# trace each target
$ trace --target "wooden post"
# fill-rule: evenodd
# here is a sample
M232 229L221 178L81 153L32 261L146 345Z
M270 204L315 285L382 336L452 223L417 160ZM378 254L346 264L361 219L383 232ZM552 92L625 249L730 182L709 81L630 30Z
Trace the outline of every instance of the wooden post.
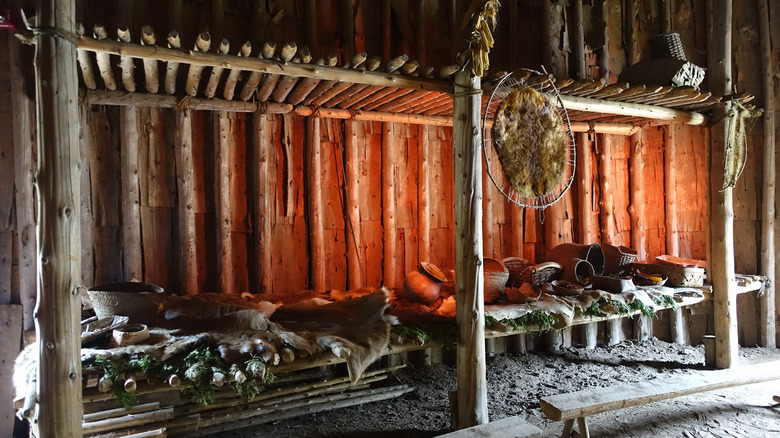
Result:
M5 436L13 430L15 417L13 408L14 392L13 381L14 361L10 360L18 355L22 342L23 309L21 305L2 303L0 307L0 324L3 328L3 336L0 336L0 357L9 359L0 361L0 432Z
M418 261L430 261L431 257L430 240L430 219L431 215L430 188L430 168L429 129L427 125L420 125L418 128L418 233Z
M216 155L216 203L216 219L218 230L217 245L219 249L219 262L220 292L228 294L236 293L235 282L236 277L233 263L232 224L230 186L231 187L230 176L231 172L230 153L231 144L228 138L231 134L231 129L228 112L224 111L216 113L214 128Z
M83 172L81 180L81 203L80 207L81 223L87 225L82 227L81 239L82 249L82 261L81 278L82 284L90 285L95 284L94 252L93 219L93 211L91 190L92 184L92 180L90 172ZM90 121L92 116L92 107L80 104L79 109L79 119L81 120L79 137L81 158L83 163L89 163L94 143ZM33 296L33 307L36 302Z
M600 240L599 231L598 214L594 210L594 197L593 188L598 184L594 181L593 162L594 161L592 146L591 134L587 133L577 134L577 163L576 174L579 213L578 230L580 242L586 244L597 242Z
M37 35L35 56L38 140L38 169L36 183L38 198L37 258L40 268L38 302L36 308L36 324L39 354L37 390L39 405L36 436L81 436L81 414L82 408L80 342L80 295L77 289L81 275L81 223L79 214L81 190L81 162L78 137L78 94L75 45L66 38L60 38L59 33L73 34L75 30L75 0L41 0L37 4L38 27L47 31Z
M592 187L591 183L592 171L590 167L592 163L592 157L590 151L590 143L588 139L588 134L582 134L576 135L577 143L577 149L581 154L578 160L578 169L584 172L577 177L578 185L580 221L579 235L581 243L588 244L596 242L594 235L599 227L594 227L592 211ZM572 39L573 55L575 59L576 71L576 79L586 79L588 75L585 59L585 48L582 0L573 1L574 20L575 24ZM595 349L597 342L598 327L597 323L589 322L584 327L585 346L589 349Z
M678 212L676 190L677 192L676 183L677 178L676 165L676 131L678 128L678 124L672 124L665 127L664 175L665 195L666 240L666 253L672 255L679 256Z
M660 5L661 13L662 33L670 33L672 28L671 9L671 0L661 0Z
M322 191L322 169L320 139L320 119L316 117L308 117L307 122L308 152L309 173L308 177L309 189L308 195L310 236L311 246L311 286L313 290L318 291L324 290L327 286L325 282L324 249L324 225Z
M315 53L319 53L318 38L317 13L317 0L306 0L304 4L305 26L305 41L307 46Z
M737 295L734 270L733 209L732 188L722 189L724 178L723 172L729 119L724 117L729 106L725 108L716 108L713 112L713 120L721 121L711 128L711 158L708 168L710 176L710 193L709 226L711 258L708 262L708 274L713 284L715 333L716 341L716 367L721 368L729 368L736 365L738 360ZM732 87L732 63L731 50L732 4L731 0L717 0L707 3L708 31L708 72L711 92L723 95L730 94Z
M256 188L257 194L257 201L255 210L257 235L256 240L256 251L258 263L258 283L261 293L272 293L272 221L275 216L275 212L273 200L273 191L269 183L270 173L270 155L272 146L268 134L268 116L256 113L253 118L254 128L254 147L257 166Z
M198 274L198 259L196 228L195 205L196 201L194 192L195 184L194 179L192 127L192 113L188 110L176 111L175 142L175 155L177 182L178 204L178 226L180 247L179 260L180 285L182 294L191 295L199 293Z
M640 55L638 45L638 25L637 27L639 4L639 0L627 0L625 8L626 8L626 21L623 33L627 36L626 47L628 53L627 58L628 64L631 65L637 63L640 59Z
M359 188L360 167L359 152L356 130L358 122L347 120L345 124L345 153L346 157L345 176L346 206L347 213L346 217L345 236L347 253L348 289L363 287L363 272L361 258L363 244L362 243Z
M341 0L340 5L342 31L343 51L343 59L351 59L355 54L355 27L354 25L355 21L353 0Z
M552 54L552 26L551 18L552 10L550 1L541 1L541 37L542 57L541 55L542 66L549 71L553 67Z
M583 17L583 4L582 0L576 0L572 3L575 26L572 35L573 40L572 45L573 56L577 67L576 72L576 79L587 79L587 70L585 58L585 43Z
M139 130L144 128L138 121L138 107L120 107L121 150L122 182L121 192L123 259L124 265L124 279L128 281L135 279L140 281L144 279L142 255L140 200L140 193L138 163L138 154Z
M211 7L212 29L211 33L216 36L217 39L223 39L226 37L225 32L225 9L224 0L211 0Z
M11 66L10 77L11 105L13 112L13 122L15 201L18 259L19 295L24 312L23 319L23 330L31 330L35 328L33 314L37 293L38 267L36 253L36 234L34 184L34 175L37 165L34 159L37 140L32 111L34 102L25 91L24 69L20 52L21 44L16 38L8 38Z
M454 426L460 429L488 422L486 372L484 333L484 282L482 261L483 257L482 226L482 185L481 180L482 168L480 118L480 100L481 79L473 74L471 67L456 73L454 88L454 116L455 126L453 132L455 191L455 255L457 302L456 307L456 321L458 326L457 351L457 422Z
M381 0L380 3L381 38L382 54L382 59L386 62L390 60L392 56L391 49L392 45L391 34L392 36L391 29L392 24L391 21L391 0Z
M396 281L397 272L396 259L396 245L397 235L395 221L396 198L395 194L394 169L393 158L395 154L394 123L382 123L382 151L381 155L382 179L381 189L382 195L382 221L384 230L383 245L383 284L391 288L397 286Z
M763 128L764 147L762 209L761 266L762 273L768 278L769 283L760 299L760 318L759 341L761 346L773 348L777 346L776 335L776 268L776 240L774 231L776 224L776 192L775 188L776 176L775 94L768 4L767 0L758 0L758 15L760 35L760 48L763 71L762 79L764 112L763 117Z

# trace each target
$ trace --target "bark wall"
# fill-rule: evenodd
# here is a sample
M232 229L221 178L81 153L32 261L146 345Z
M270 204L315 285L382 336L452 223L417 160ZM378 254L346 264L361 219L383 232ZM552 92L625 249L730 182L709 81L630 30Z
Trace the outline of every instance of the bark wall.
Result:
M324 266L322 288L346 289L359 285L400 287L405 273L421 262L421 254L448 273L454 266L453 168L452 129L321 119L317 134L305 117L254 114L242 115L143 108L81 107L82 195L83 284L90 285L139 277L175 292L194 293L215 291L290 294L312 288L312 267ZM560 204L543 212L521 209L505 201L483 174L484 255L494 257L520 256L540 262L555 243L592 240L637 248L643 260L667 253L692 258L706 258L707 235L704 143L708 142L708 129L674 124L664 128L647 127L631 138L611 135L581 135L591 153L591 185L574 185ZM226 36L234 47L249 39L257 50L264 41L310 43L315 58L332 51L345 63L347 50L366 50L370 55L406 53L436 67L452 63L452 41L439 35L452 33L452 3L458 18L468 3L426 0L421 8L404 1L391 1L389 22L367 1L354 0L354 35L345 34L343 2L274 0L207 2L183 0L157 3L79 0L78 18L89 28L99 21L111 30L124 23L133 31L148 23L157 30L159 42L167 30L178 29L187 47L201 30L212 30L214 42ZM0 295L20 303L30 294L29 225L34 195L25 189L24 141L31 136L30 124L17 119L26 98L22 75L6 68L14 77L0 77L0 84L14 84L14 118L0 110L0 124L15 136L2 138L2 177L16 182L0 184L0 197L16 207L0 209L0 268ZM562 2L505 0L492 56L494 71L519 66L538 68L548 62L563 77L569 73L571 15ZM649 56L647 40L661 31L654 1L585 2L586 42L602 77L612 82L633 57ZM751 132L746 170L735 191L736 266L739 273L757 273L760 247L761 140L756 129ZM680 33L689 60L703 66L706 50L703 0L672 2L671 31ZM749 31L735 33L735 62L739 66L757 66L754 12L737 4L734 24ZM757 73L750 67L739 67L736 72L738 90L759 94ZM580 199L589 199L590 223L599 229L590 234L580 231ZM751 293L740 298L741 319L748 322L758 307ZM740 337L749 344L758 334L748 323ZM312 240L312 219L316 217L321 240ZM347 134L354 140L355 154L345 147ZM317 153L318 174L312 175L312 156ZM212 7L221 2L224 14L216 16ZM3 65L15 63L12 54L0 59ZM551 44L542 51L538 34ZM313 185L320 199L312 205ZM348 175L357 175L354 188ZM16 41L0 40L9 47Z

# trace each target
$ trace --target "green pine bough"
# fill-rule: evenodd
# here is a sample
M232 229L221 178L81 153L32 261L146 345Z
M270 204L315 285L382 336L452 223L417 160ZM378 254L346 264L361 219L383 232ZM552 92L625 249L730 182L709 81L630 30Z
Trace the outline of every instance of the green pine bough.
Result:
M557 317L542 310L536 309L520 317L513 319L509 318L500 320L488 315L485 316L485 326L489 328L495 323L499 322L511 327L513 331L522 331L529 334L534 329L542 333L550 331L558 321Z
M678 308L677 303L673 296L665 295L654 296L653 299L654 303L659 306L671 308L675 310Z
M103 372L103 378L111 380L113 393L116 401L127 409L138 404L138 399L124 388L125 374L142 372L150 382L164 382L172 375L183 376L189 383L184 389L185 394L201 405L208 405L214 402L214 388L211 381L215 373L221 373L225 375L233 375L236 370L244 372L246 379L242 382L232 382L231 387L243 399L248 400L258 395L264 386L273 382L275 377L270 371L267 364L257 359L250 359L244 362L243 368L237 364L229 365L220 356L216 348L204 346L188 352L175 355L163 362L153 361L147 358L135 359L122 358L114 359L95 357L82 362L82 368L97 368Z
M392 332L399 336L400 340L404 343L412 343L419 344L434 343L446 349L454 348L456 341L456 333L453 326L449 324L435 323L422 323L418 324L405 324L395 325L391 327Z

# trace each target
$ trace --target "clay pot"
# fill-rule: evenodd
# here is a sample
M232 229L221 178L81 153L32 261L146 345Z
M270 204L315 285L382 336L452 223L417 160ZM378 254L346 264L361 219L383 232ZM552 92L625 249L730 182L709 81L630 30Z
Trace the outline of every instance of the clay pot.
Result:
M600 244L596 243L588 245L586 244L564 243L552 248L548 254L547 259L563 265L569 260L573 258L577 258L585 260L591 264L595 275L603 275L604 271L605 259L603 250Z
M403 292L404 296L408 301L421 303L426 305L430 305L438 299L440 294L441 285L445 278L439 269L430 263L423 262L417 270L408 272L404 281Z
M591 280L595 275L593 266L586 260L578 258L571 258L562 263L561 279L566 281L583 285L587 285L590 284Z

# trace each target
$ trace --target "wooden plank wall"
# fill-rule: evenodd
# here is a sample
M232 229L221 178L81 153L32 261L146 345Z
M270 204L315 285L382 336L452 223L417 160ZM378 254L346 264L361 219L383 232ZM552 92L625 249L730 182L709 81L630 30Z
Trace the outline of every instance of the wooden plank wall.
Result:
M142 108L81 107L81 145L85 168L82 190L83 281L85 285L138 278L184 294L212 291L293 293L312 288L310 183L315 180L322 188L322 260L326 267L323 288L346 289L353 285L400 287L405 273L415 268L423 256L449 274L454 266L452 128L350 121L319 120L320 176L311 181L307 145L313 133L307 120L294 116L218 113ZM599 224L598 241L638 247L641 260L665 253L703 259L707 245L705 157L708 129L673 124L665 128L646 127L632 138L592 134L586 137L593 155L592 214ZM78 17L88 26L101 21L111 30L121 23L135 29L150 23L160 36L175 28L188 43L204 28L212 29L214 42L226 36L235 48L248 38L258 48L264 40L310 42L315 59L330 51L345 59L339 2L261 1L225 3L224 15L218 18L207 3L192 1L165 2L162 14L151 0L133 2L132 10L120 1L80 0ZM11 69L1 69L0 96L12 94L14 111L0 111L0 127L16 126L11 147L7 137L0 139L0 168L8 169L8 156L14 156L13 172L3 171L1 177L16 182L15 209L0 207L0 273L0 295L26 301L24 326L31 329L35 260L30 243L34 201L31 185L22 184L35 168L31 148L15 147L34 143L34 133L16 110L29 103L21 88L4 86L24 76ZM508 204L483 175L485 256L520 256L539 262L554 243L580 240L576 183L561 205L542 212ZM561 4L507 0L502 7L514 15L506 19L529 29L516 44L506 42L512 30L499 26L495 69L507 64L536 68L546 61L561 76L567 73L568 42L560 40L570 15ZM586 16L605 20L600 73L613 83L631 55L648 56L648 39L661 31L656 12L658 2L607 0L596 6L586 4ZM451 2L426 2L423 8L411 8L403 2L392 2L393 17L389 50L423 55L428 65L450 65L453 46L440 37L441 18L451 16ZM760 138L754 129L749 140L748 166L735 191L736 271L753 274L758 268L760 221ZM705 65L705 0L673 1L671 31L680 33L688 58L699 65ZM376 56L384 51L379 9L357 2L353 48ZM752 293L739 298L740 319L746 322L739 339L751 344L757 335L749 320L758 309ZM735 59L741 65L758 65L751 32L736 32ZM353 163L357 178L355 224L347 224L347 170ZM736 72L739 90L758 94L758 73L747 67ZM756 19L751 8L737 7L734 23L752 30ZM321 19L315 35L304 33L313 6ZM548 29L549 53L529 38ZM420 204L425 194L418 169L427 168L428 204ZM347 253L355 251L359 273L349 273ZM345 135L354 137L355 155L346 153ZM632 22L624 17L630 5L642 16ZM419 10L426 14L421 20L398 20ZM0 199L10 197L5 179L0 186ZM3 34L0 46L19 48ZM465 0L453 2L458 13L467 5ZM673 188L673 203L662 197ZM692 340L705 329L690 330ZM15 62L0 56L2 65ZM586 34L586 44L598 47ZM350 251L349 240L360 243ZM271 23L284 7L279 21Z

